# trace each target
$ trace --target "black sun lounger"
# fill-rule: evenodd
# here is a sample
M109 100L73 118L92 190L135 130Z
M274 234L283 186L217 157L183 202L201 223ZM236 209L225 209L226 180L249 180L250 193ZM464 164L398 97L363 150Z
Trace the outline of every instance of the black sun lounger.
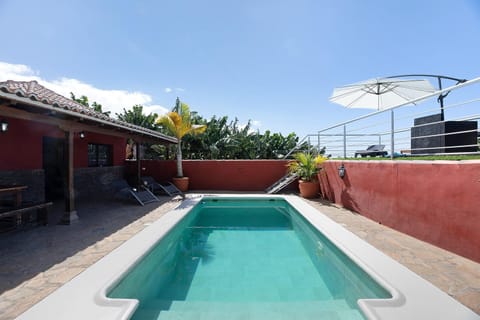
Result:
M385 156L389 153L388 152L383 150L385 147L385 145L380 144L378 145L373 145L369 146L366 150L357 150L355 153L355 159L359 154L361 157L374 156Z
M167 194L170 196L174 196L179 195L183 197L184 197L184 195L175 185L170 182L164 182L160 183L156 181L153 177L147 176L143 176L141 179L144 184L152 193L157 194L158 192Z
M124 180L118 180L112 183L115 190L115 197L122 198L133 199L143 206L144 205L151 202L160 201L151 191L146 188L139 189L133 188Z

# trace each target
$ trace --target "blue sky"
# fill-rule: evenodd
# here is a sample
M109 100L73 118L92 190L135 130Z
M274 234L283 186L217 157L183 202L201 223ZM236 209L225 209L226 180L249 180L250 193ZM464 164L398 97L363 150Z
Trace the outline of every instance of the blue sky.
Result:
M192 0L160 1L98 1L88 0L54 1L0 0L0 30L4 31L0 53L0 81L36 79L65 96L72 90L78 95L85 94L116 113L137 103L146 105L147 111L164 112L172 107L177 96L206 118L227 115L232 120L237 116L242 123L252 120L258 129L284 133L295 132L301 136L372 111L367 109L347 109L327 101L334 87L377 77L416 73L438 74L469 79L480 77L480 0L407 0L399 1L363 0L294 0L196 1Z

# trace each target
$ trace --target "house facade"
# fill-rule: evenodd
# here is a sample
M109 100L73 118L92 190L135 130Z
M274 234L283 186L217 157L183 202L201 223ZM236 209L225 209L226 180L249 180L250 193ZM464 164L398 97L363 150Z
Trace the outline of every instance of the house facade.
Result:
M0 185L24 185L28 187L23 193L23 200L29 202L40 202L65 199L65 224L76 218L75 199L88 199L99 195L112 193L111 182L124 177L126 141L130 139L138 143L172 144L178 141L174 138L151 130L114 119L62 96L42 86L35 81L23 82L10 80L5 82L0 82L0 122L2 126L0 133ZM139 177L140 168L137 171Z

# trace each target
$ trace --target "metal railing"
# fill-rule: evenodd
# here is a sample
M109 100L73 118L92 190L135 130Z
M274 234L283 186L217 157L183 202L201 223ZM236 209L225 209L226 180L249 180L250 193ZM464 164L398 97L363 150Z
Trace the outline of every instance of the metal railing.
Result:
M364 151L371 145L384 145L389 157L393 157L405 155L446 154L474 154L479 153L478 140L480 136L477 122L480 117L480 77L443 89L405 103L399 104L388 109L375 112L325 128L314 134L309 134L299 141L296 147L286 154L286 158L299 151L317 153L321 151L332 157L346 158L355 156L358 151ZM440 119L440 107L437 101L439 96L444 96L448 95L443 107L445 120ZM411 104L421 102L415 106Z

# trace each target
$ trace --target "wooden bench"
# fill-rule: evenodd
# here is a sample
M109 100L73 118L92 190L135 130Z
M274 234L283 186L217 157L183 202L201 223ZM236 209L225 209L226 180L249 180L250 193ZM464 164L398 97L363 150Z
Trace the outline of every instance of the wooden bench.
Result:
M38 224L47 225L48 223L48 208L54 204L51 202L47 202L45 203L34 203L24 204L18 207L11 208L0 210L0 218L16 217L16 222L14 224L24 226L29 222L30 218L30 214L35 211L37 212L36 220Z

